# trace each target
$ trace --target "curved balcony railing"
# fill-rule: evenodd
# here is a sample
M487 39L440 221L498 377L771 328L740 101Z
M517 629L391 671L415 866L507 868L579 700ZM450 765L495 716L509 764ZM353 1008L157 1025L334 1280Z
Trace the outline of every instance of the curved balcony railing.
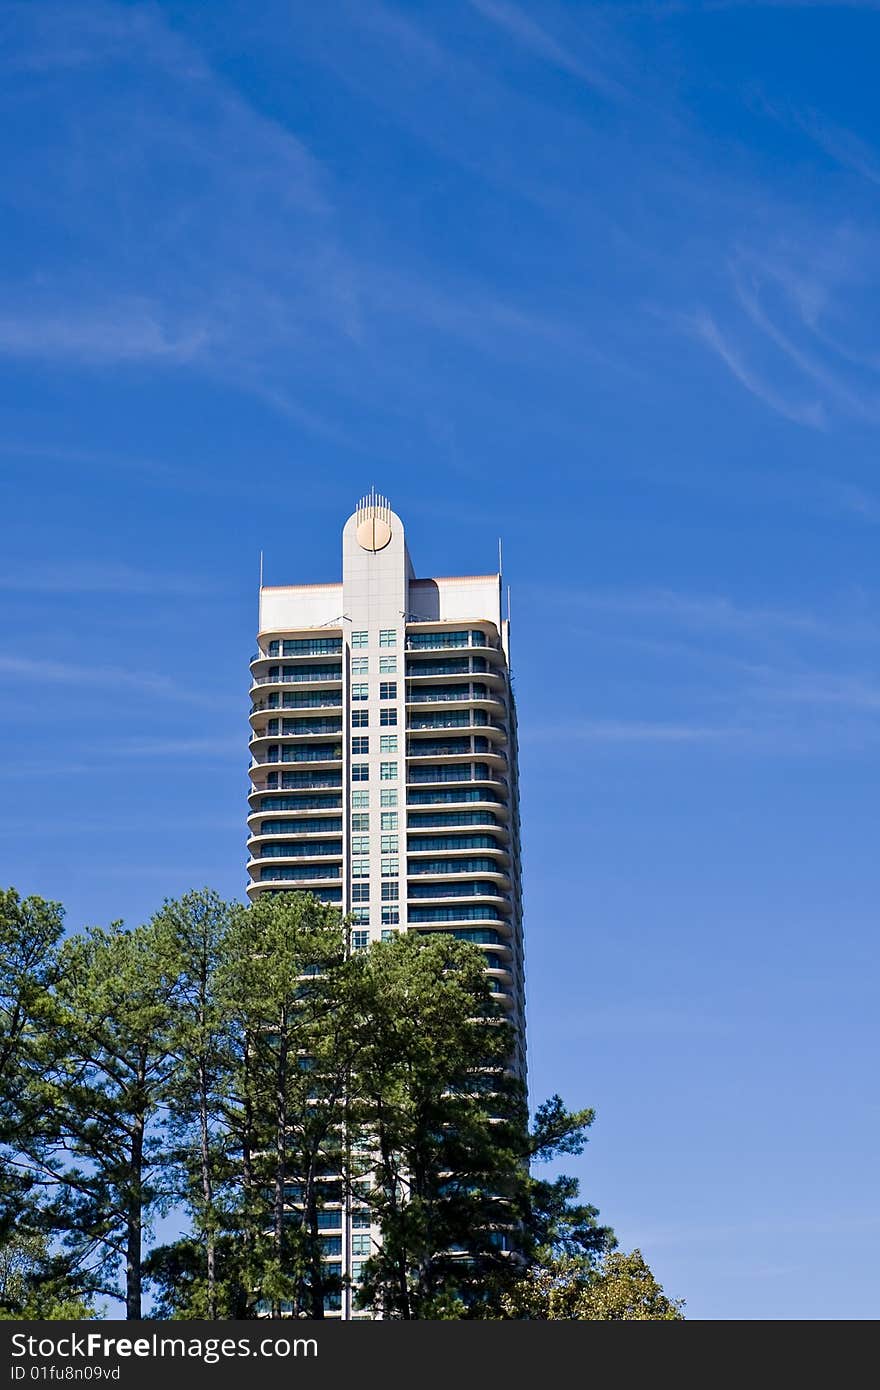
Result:
M339 684L342 680L342 673L341 668L310 668L304 667L299 670L289 670L282 674L253 676L251 680L252 686L270 685L279 685L332 682Z
M279 750L270 748L265 758L254 758L252 766L261 767L277 764L289 764L339 761L342 757L341 746L328 746L312 748L293 745L285 745Z
M407 896L411 899L431 899L482 897L503 901L510 902L510 895L499 892L496 883L488 881L476 881L469 883L444 884L446 883L409 885Z
M496 649L494 643L490 642L481 630L464 630L441 632L414 633L407 636L405 644L407 650L416 651L426 651L471 648Z
M506 853L502 845L491 836L483 834L463 834L459 836L427 836L423 839L408 833L407 840L407 847L410 853L438 851L456 851L478 849L489 849L502 854Z
M455 907L421 907L415 906L408 908L407 916L410 924L421 923L461 921L505 921L504 914L491 905L474 905L462 903Z
M411 831L418 831L442 828L451 830L455 828L477 826L495 826L506 834L506 828L503 822L499 822L491 811L472 811L465 812L411 813L407 815L407 828Z
M431 703L484 703L505 708L505 701L491 689L479 683L460 685L449 685L441 687L428 688L415 686L406 691L406 704Z
M341 877L341 866L329 864L327 865L266 868L262 868L260 874L260 882L281 882L304 883L320 880L331 880Z
M333 788L341 788L342 784L341 772L330 770L324 772L283 773L279 776L278 772L267 776L266 782L254 783L253 791L266 792L293 790L301 787L306 789Z
M263 817L260 825L251 831L251 840L254 841L265 836L282 835L300 835L323 834L328 836L341 835L343 828L343 821L341 817L332 817L288 819L275 820ZM261 813L256 813L256 818L260 819ZM253 815L248 819L254 819Z
M323 637L321 638L295 639L273 639L268 642L265 650L261 650L251 657L251 661L266 659L321 655L334 655L342 653L342 637Z
M306 796L288 797L278 794L279 788L256 785L251 790L250 795L269 792L269 796L264 796L263 803L259 809L252 811L251 815L257 815L272 811L302 811L324 809L332 810L342 808L342 795L327 794L323 796L311 797Z
M481 802L505 806L504 799L489 788L469 789L450 789L443 791L407 791L407 806L451 804L470 802Z
M266 712L313 709L328 708L339 708L342 704L342 694L329 690L311 692L289 693L271 696L252 705L251 714Z
M256 859L277 858L342 858L342 842L282 843L270 841L252 850L252 857Z
M424 875L451 877L469 874L491 873L504 876L497 861L484 856L457 859L427 860L411 859L408 863L408 877L413 878Z

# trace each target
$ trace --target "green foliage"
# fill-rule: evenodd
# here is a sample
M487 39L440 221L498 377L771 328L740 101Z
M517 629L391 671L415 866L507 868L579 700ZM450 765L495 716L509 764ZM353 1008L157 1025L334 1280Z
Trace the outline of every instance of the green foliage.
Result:
M265 894L249 907L225 902L207 889L169 902L144 926L89 929L62 941L61 908L0 892L0 1317L75 1318L91 1316L92 1296L124 1297L128 1318L141 1318L145 1286L152 1290L155 1317L209 1319L292 1314L320 1318L344 1290L327 1268L322 1208L344 1200L369 1216L377 1236L353 1295L356 1305L389 1319L557 1318L632 1319L680 1318L680 1303L666 1298L638 1253L617 1255L614 1237L568 1176L540 1177L536 1165L584 1150L593 1111L568 1112L557 1095L540 1106L530 1129L523 1088L510 1068L514 1038L487 984L483 953L448 934L402 934L352 955L341 915L306 893ZM148 1251L152 1219L172 1209L182 1218L179 1238Z
M521 1089L506 1071L512 1043L507 1024L495 1008L486 980L482 955L475 947L442 934L427 939L402 934L388 943L374 945L360 960L361 1033L352 1076L353 1117L363 1150L362 1168L370 1183L367 1199L382 1230L382 1243L366 1264L358 1303L380 1309L384 1316L407 1319L476 1314L510 1267L508 1254L525 1201L526 1173L521 1160L524 1105Z
M40 1232L17 1232L9 1233L0 1246L0 1320L81 1320L96 1317L95 1311L81 1294L73 1280L58 1271L49 1254L47 1240Z
M611 1251L595 1260L569 1255L554 1256L550 1254L530 1269L527 1276L511 1289L502 1302L503 1316L516 1319L564 1320L682 1320L684 1301L668 1298L639 1251L628 1254Z

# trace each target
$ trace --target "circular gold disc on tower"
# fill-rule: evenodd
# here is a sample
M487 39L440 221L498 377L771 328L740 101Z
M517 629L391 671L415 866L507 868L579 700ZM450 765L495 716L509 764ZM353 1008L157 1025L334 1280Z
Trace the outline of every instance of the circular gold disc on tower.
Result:
M374 515L368 517L357 526L356 535L357 540L361 547L369 551L375 552L380 550L388 544L391 538L391 527L385 520L380 517Z

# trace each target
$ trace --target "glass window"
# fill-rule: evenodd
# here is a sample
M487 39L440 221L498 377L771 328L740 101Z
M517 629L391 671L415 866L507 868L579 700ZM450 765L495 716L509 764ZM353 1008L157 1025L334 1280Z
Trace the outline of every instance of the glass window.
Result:
M317 1225L319 1230L335 1230L341 1228L342 1218L342 1211L320 1210L317 1213Z
M379 635L379 646L387 648L396 646L396 631L393 629L381 629Z
M352 899L353 903L369 902L370 894L370 887L368 882L366 883L352 883Z
M397 660L396 656L391 657L385 656L379 658L379 674L392 675L397 675Z
M351 770L352 774L352 781L356 782L360 781L363 782L369 780L369 765L365 763L354 763Z
M397 877L399 873L399 861L395 858L381 860L381 871L382 877Z
M369 723L369 710L353 710L351 714L351 723L353 728L359 728L368 727Z
M380 803L382 807L396 807L398 804L398 794L396 789L383 789L380 793Z
M340 1255L342 1252L342 1247L341 1236L325 1236L320 1238L320 1243L322 1254L327 1255Z
M353 701L360 701L368 699L368 683L353 683L351 689L351 697Z
M351 873L353 878L359 877L364 878L369 877L369 859L366 858L362 859L352 859Z
M367 755L369 752L369 736L352 736L352 746L351 750L353 755Z
M396 762L382 762L380 765L380 780L396 780L398 775L398 766Z
M369 944L369 930L357 929L352 931L351 935L352 949L356 951L366 949ZM339 1253L335 1251L329 1251L326 1253Z
M398 840L398 836L396 835L385 835L381 836L381 852L386 853L397 853L399 847Z
M368 645L368 631L353 631L351 635L351 648L366 648Z
M395 753L398 751L397 734L380 735L380 752Z
M351 827L353 832L364 831L369 831L369 814L361 813L351 815ZM383 821L383 829L384 827L384 819Z
M356 1283L360 1281L362 1277L365 1262L362 1259L357 1261L352 1261L351 1270L351 1275L352 1281ZM356 1317L364 1317L369 1315L355 1313Z
M371 1214L369 1210L353 1210L351 1220L352 1229L368 1229L371 1225Z
M371 1239L369 1233L352 1233L352 1256L358 1256L365 1257L370 1255Z
M365 791L353 791L351 794L351 805L353 809L365 808L369 808L369 793Z
M369 908L353 908L351 916L354 923L364 926L369 926ZM363 885L356 885L359 887Z
M381 897L383 901L390 902L394 902L398 901L399 893L399 885L397 881L381 883Z
M388 707L380 709L380 725L385 726L397 726L397 709L393 707Z
M352 854L369 854L369 835L357 835L352 837L351 844L351 850Z
M364 675L368 674L369 668L369 657L353 657L351 661L351 675Z
M383 812L381 815L381 830L398 830L398 812Z
M381 919L383 924L394 925L399 924L399 909L396 907L387 907L383 906L381 910Z
M380 699L397 699L397 683L393 681L380 682Z

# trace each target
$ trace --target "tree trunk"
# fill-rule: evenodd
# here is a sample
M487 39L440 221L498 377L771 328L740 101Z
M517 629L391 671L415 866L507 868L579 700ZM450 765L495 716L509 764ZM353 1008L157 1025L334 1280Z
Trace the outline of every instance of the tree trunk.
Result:
M126 1228L126 1320L142 1320L142 1314L142 1194L144 1134L144 1117L142 1112L134 1116L131 1141L129 1187Z
M206 1250L207 1298L206 1314L209 1321L216 1320L215 1236L213 1202L213 1188L210 1165L207 1071L203 1057L199 1064L201 1163L202 1191L205 1218Z

